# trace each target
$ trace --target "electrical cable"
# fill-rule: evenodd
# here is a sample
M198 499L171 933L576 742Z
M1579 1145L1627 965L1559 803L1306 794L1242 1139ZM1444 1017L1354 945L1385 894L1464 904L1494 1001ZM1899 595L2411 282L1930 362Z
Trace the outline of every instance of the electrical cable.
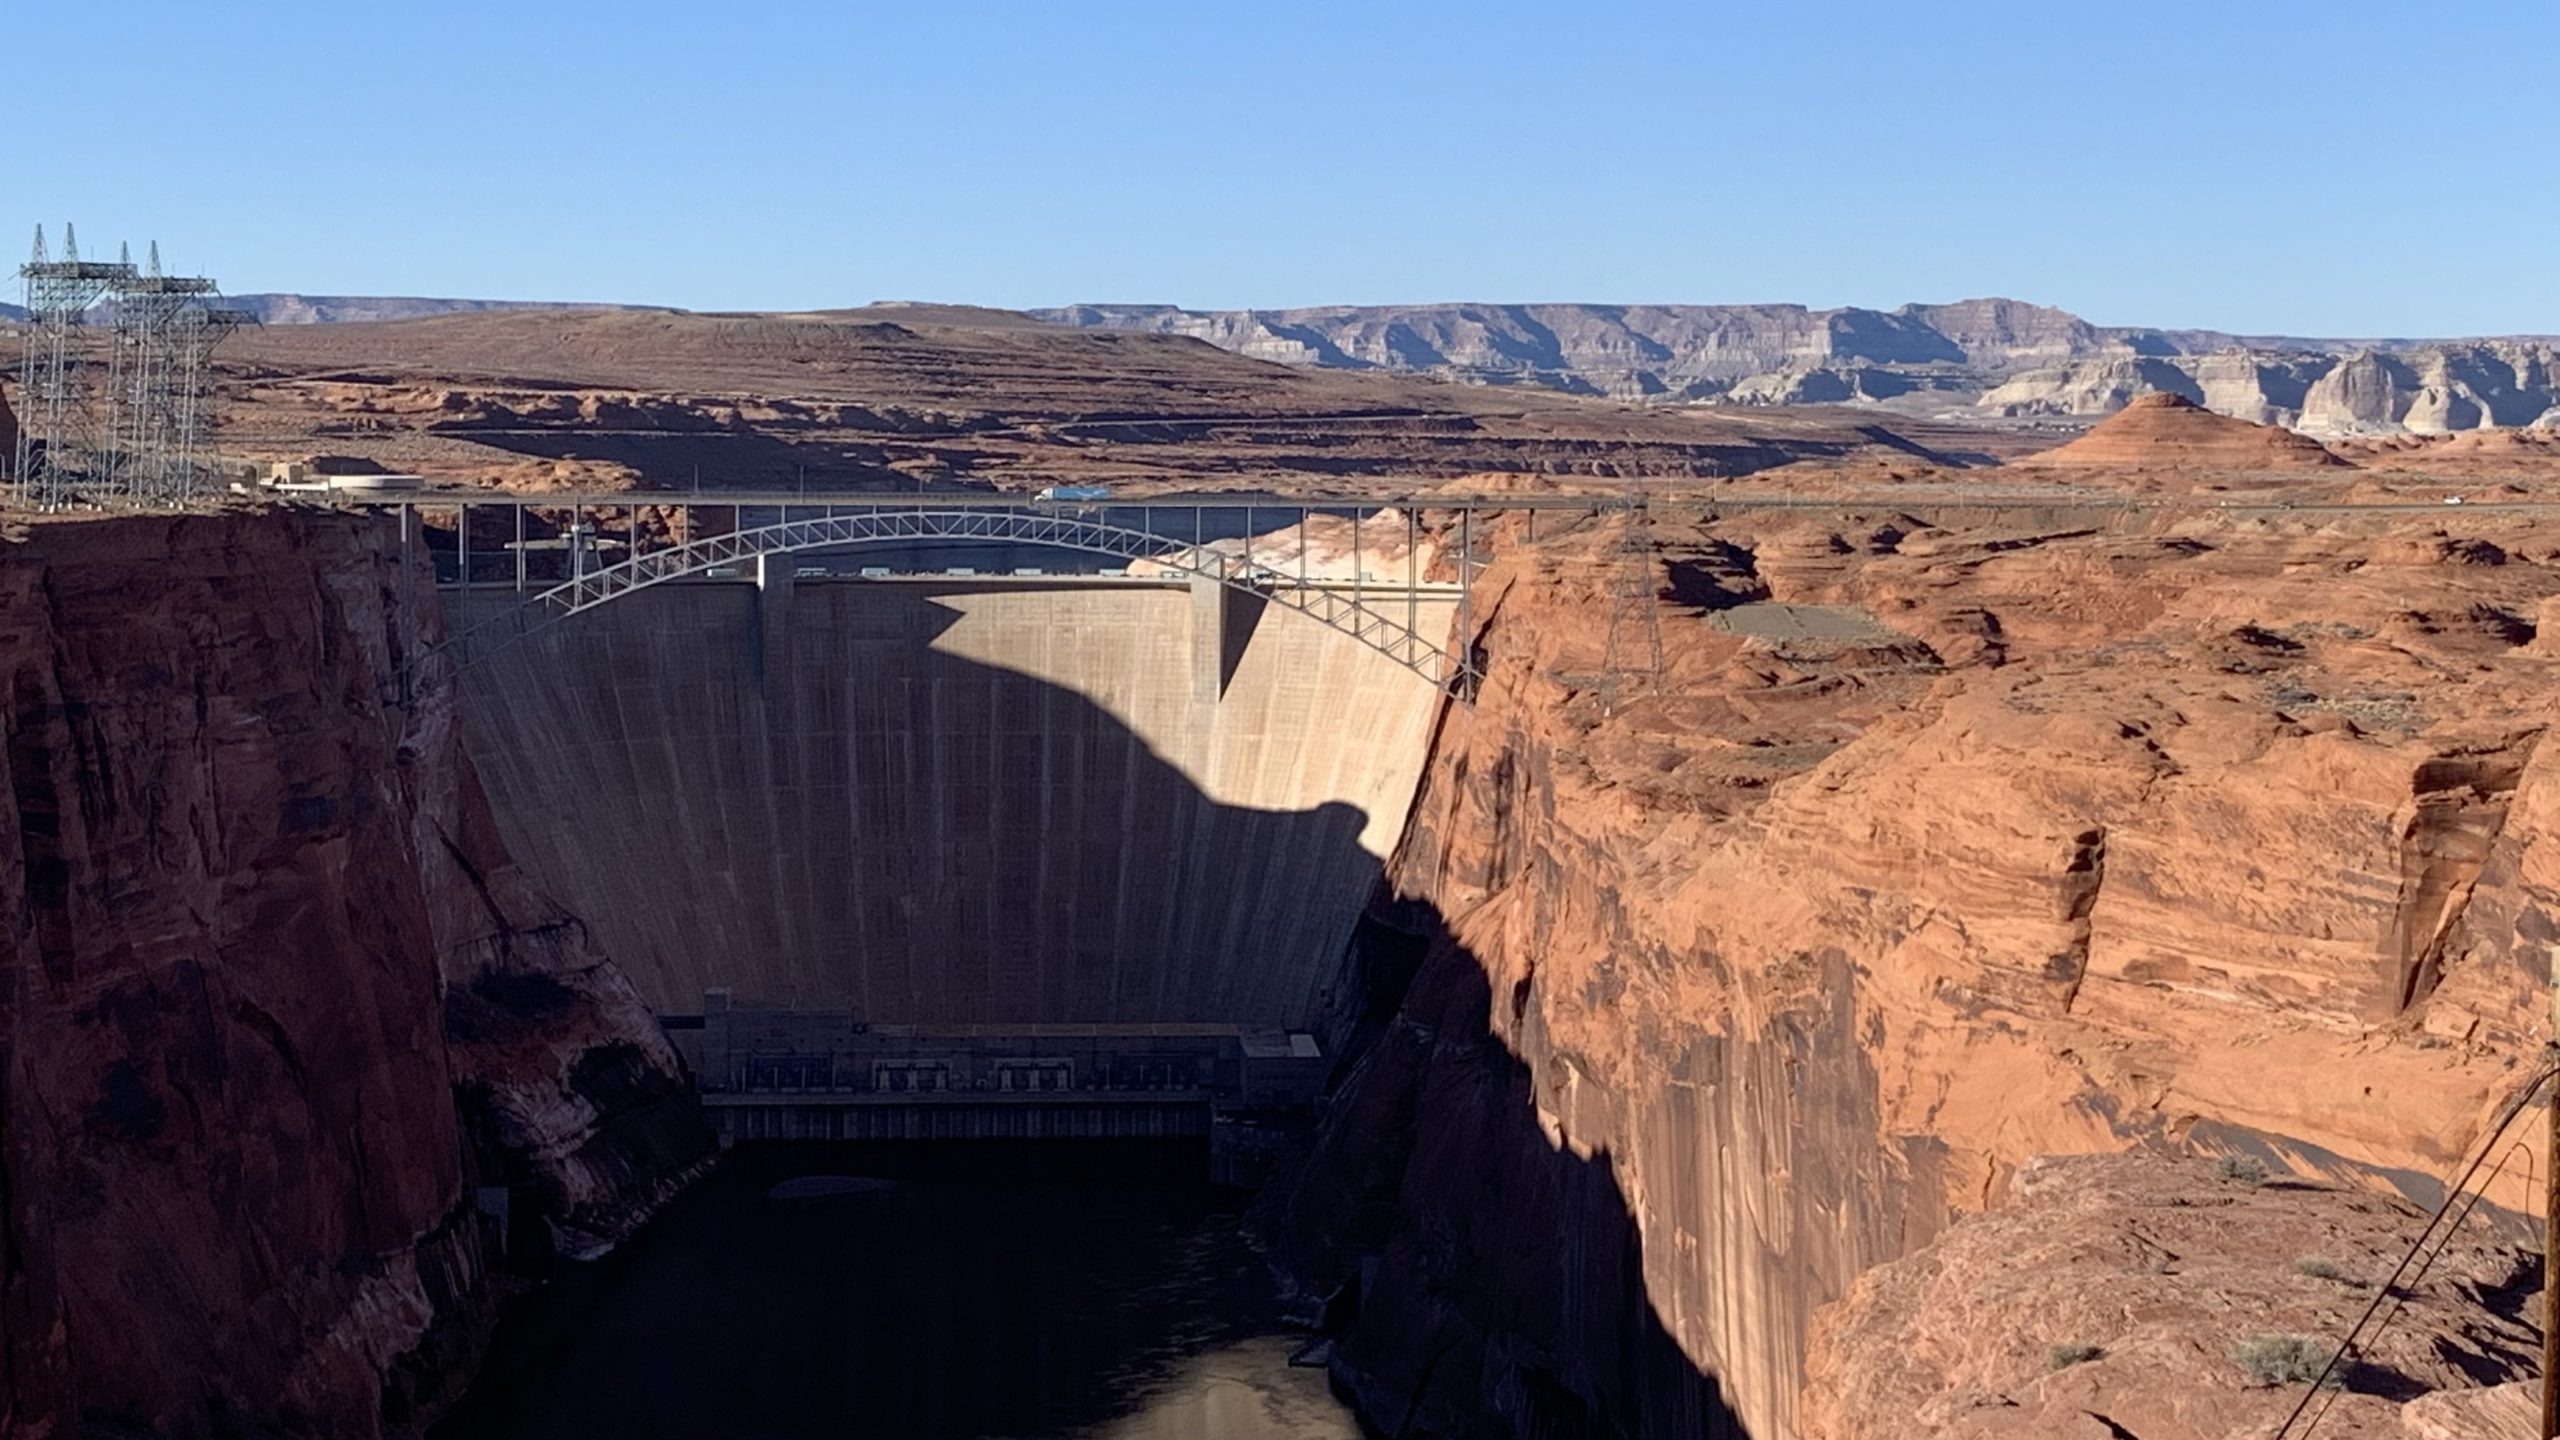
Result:
M2433 1265L2449 1249L2452 1239L2487 1193L2489 1182L2469 1192L2461 1210L2438 1236L2434 1247L2404 1284L2386 1292L2392 1296L2392 1305L2372 1327L2377 1337L2390 1327ZM2343 1387L2315 1387L2310 1393L2324 1396L2318 1409L2311 1412L2300 1433L2308 1437L2343 1392ZM2519 1153L2526 1153L2529 1170L2530 1156L2520 1139L2512 1143L2488 1179L2491 1184L2505 1170L2507 1162ZM2349 1342L2341 1345L2339 1353L2342 1357L2353 1343L2352 1334Z
M2498 1153L2507 1130L2522 1115L2536 1093L2560 1074L2560 1063L2547 1067L2519 1091L2475 1158L2466 1167L2395 1268L2349 1331L2271 1440L2288 1440L2314 1399L2320 1397L2340 1365L2355 1348L2386 1300L2394 1300L2394 1317L2406 1296L2399 1294L2406 1274L2459 1200L2470 1197L2438 1243L2440 1249L2476 1205L2480 1192L2471 1192L2471 1183L2491 1155ZM2318 1416L2299 1433L2308 1435ZM2319 1413L2326 1415L2326 1403Z

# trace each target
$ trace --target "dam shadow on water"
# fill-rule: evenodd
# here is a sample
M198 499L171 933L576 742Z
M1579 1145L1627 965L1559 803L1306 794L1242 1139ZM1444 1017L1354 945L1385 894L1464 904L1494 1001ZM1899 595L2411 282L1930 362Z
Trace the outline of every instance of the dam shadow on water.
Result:
M696 863L724 878L685 892L686 909L808 904L834 919L827 954L878 969L862 988L909 1011L891 1021L1112 1023L1270 1019L1223 1012L1237 1002L1314 1006L1306 1019L1344 1059L1306 1161L1253 1209L1206 1185L1206 1154L1194 1145L920 1142L745 1147L605 1261L560 1267L559 1284L517 1306L443 1440L595 1435L1326 1440L1356 1432L1326 1396L1325 1373L1285 1363L1306 1332L1252 1236L1259 1229L1305 1282L1334 1344L1332 1379L1390 1436L1673 1437L1743 1433L1652 1313L1636 1224L1603 1158L1586 1160L1547 1144L1530 1100L1529 1073L1496 1034L1485 973L1423 907L1386 902L1367 810L1335 798L1300 808L1241 806L1212 796L1177 761L1087 695L1008 666L939 649L954 616L912 589L851 590L775 629L745 594L664 591L729 607L654 625L646 595L565 626L514 658L556 667L504 717L501 744L520 748L547 724L646 728L659 697L690 708L662 733L565 737L577 745L489 756L486 733L473 743L520 859L593 840L602 825L622 827L575 867L529 867L580 912L638 917ZM742 917L714 915L659 954L660 1003L724 982L725 957L766 965L777 952ZM1218 661L1231 688L1271 684L1272 658L1252 653L1289 616L1229 615ZM1250 946L1393 912L1316 960ZM832 881L756 856L841 854L860 876ZM686 814L731 817L702 855L680 843L659 856L652 835L701 844ZM1114 912L1106 926L1020 897L1079 895ZM774 1189L792 1176L859 1176L805 1195ZM636 621L579 638L580 624L621 611ZM671 974L663 957L705 956L701 975ZM1218 742L1251 759L1264 729ZM1116 1013L1081 1013L1084 1001L1118 995ZM821 892L828 883L863 891L861 906ZM1255 977L1256 969L1308 970L1306 980Z

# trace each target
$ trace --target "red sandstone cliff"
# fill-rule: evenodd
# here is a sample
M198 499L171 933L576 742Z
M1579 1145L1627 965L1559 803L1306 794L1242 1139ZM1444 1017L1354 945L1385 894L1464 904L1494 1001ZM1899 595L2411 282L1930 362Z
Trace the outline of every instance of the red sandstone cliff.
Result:
M481 1187L509 1187L512 1254L594 1249L633 1227L701 1155L706 1139L671 1053L628 987L569 918L526 888L498 846L439 689L408 713L389 707L397 663L421 638L377 529L356 516L289 512L48 522L11 537L0 557L0 635L12 824L0 827L0 882L11 918L0 1001L0 1435L40 1437L95 1423L182 1437L237 1432L347 1437L414 1432L464 1374L490 1319L497 1226L475 1212Z
M1478 593L1490 670L1475 708L1450 711L1393 875L1398 915L1429 947L1412 999L1347 1087L1280 1228L1303 1275L1360 1303L1335 1349L1340 1373L1411 1434L1525 1435L1612 1424L1632 1434L1795 1436L1809 1324L1863 1272L1918 1250L1958 1215L1992 1206L2031 1157L2143 1146L2245 1151L2340 1184L2424 1191L2468 1152L2542 1040L2537 997L2560 925L2560 748L2544 742L2560 686L2538 627L2560 589L2560 530L2507 517L2465 516L2451 534L2423 522L1974 512L1742 518L1664 532L1666 684L1607 713L1585 680L1606 659L1605 534L1515 542Z

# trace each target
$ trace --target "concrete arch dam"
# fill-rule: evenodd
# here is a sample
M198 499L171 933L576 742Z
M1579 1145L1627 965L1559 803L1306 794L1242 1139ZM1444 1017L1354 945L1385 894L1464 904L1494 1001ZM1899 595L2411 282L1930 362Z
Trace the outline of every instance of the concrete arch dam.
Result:
M1321 1027L1353 924L1407 815L1441 693L1387 656L1301 613L1177 581L1054 576L806 580L779 590L721 582L654 586L547 629L474 665L461 677L469 747L512 851L588 925L663 1016L789 1010L870 1034L1003 1035L996 1049L1066 1053L1060 1034L1281 1034ZM781 1074L791 1089L884 1085L878 1063L850 1078L841 1057L818 1074ZM833 1043L768 1029L758 1054L813 1056ZM708 1055L705 1088L753 1087L744 1060ZM1446 631L1450 599L1419 597L1422 620ZM478 614L506 597L447 595Z

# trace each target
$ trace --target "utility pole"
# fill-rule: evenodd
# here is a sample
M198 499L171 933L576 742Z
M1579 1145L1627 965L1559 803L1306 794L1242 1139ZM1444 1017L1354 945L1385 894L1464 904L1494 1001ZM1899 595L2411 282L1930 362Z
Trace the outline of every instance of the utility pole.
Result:
M2548 1440L2560 1435L2560 1255L2554 1239L2560 1239L2560 1077L2555 1077L2547 1100L2544 1273L2545 1287L2543 1324L2541 1414L2538 1434ZM2545 1055L2560 1054L2560 941L2547 945L2550 979L2552 1038Z

